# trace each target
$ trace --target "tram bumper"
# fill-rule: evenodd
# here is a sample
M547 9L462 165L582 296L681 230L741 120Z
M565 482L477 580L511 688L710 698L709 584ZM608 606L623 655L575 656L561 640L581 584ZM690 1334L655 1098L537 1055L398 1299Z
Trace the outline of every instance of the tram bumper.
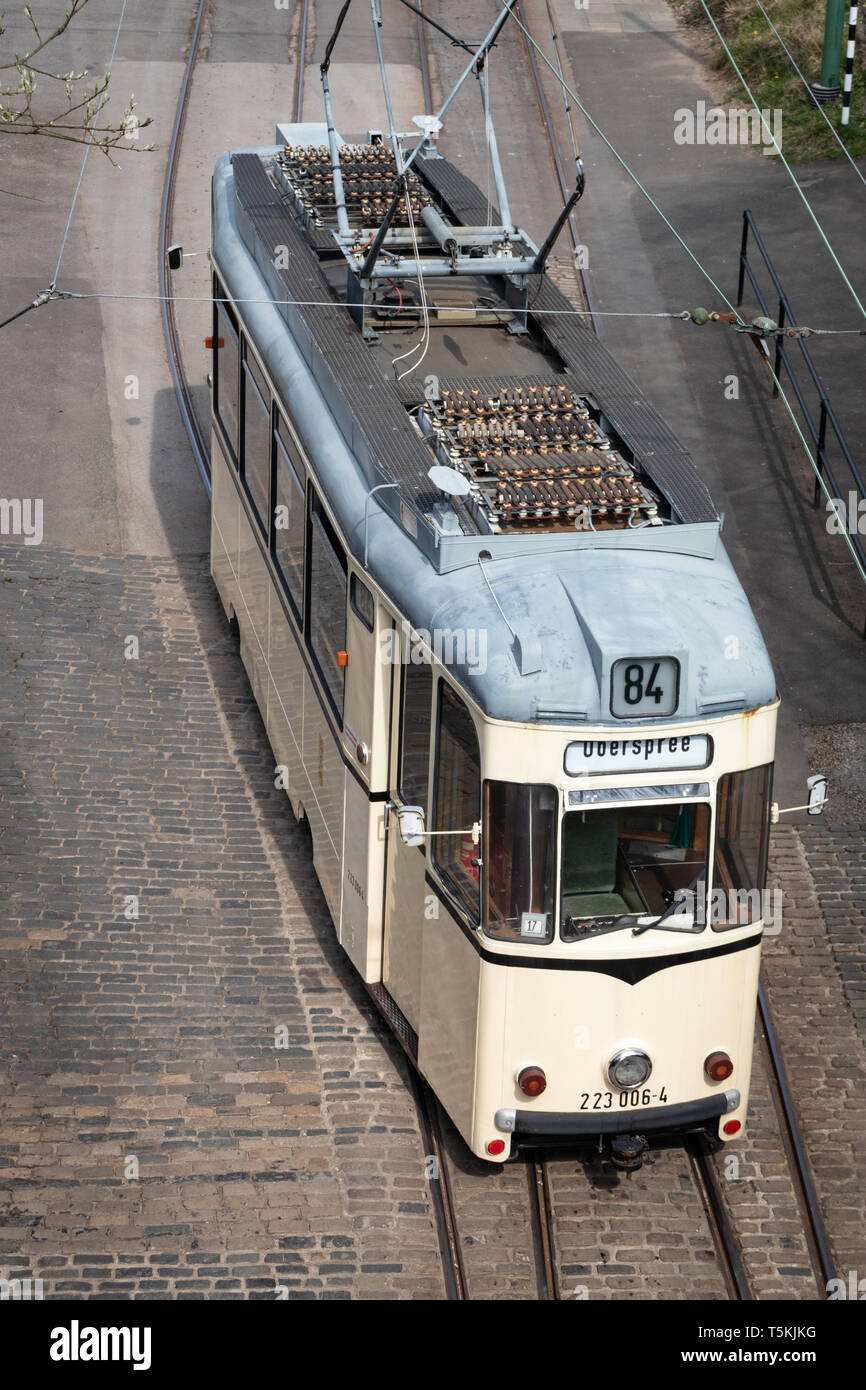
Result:
M493 1119L498 1130L538 1142L547 1138L565 1140L593 1139L601 1135L629 1133L639 1130L642 1134L672 1132L682 1134L690 1130L703 1131L721 1115L737 1109L740 1104L740 1092L733 1089L698 1100L642 1110L637 1113L633 1110L608 1114L547 1112L500 1108Z

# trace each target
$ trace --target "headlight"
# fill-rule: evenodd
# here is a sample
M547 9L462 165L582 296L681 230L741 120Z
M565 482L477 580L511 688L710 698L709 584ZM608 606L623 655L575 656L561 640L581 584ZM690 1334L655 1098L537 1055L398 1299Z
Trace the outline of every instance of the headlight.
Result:
M625 1089L639 1086L648 1080L652 1070L652 1064L646 1053L638 1049L626 1048L615 1054L608 1064L608 1078L612 1085Z

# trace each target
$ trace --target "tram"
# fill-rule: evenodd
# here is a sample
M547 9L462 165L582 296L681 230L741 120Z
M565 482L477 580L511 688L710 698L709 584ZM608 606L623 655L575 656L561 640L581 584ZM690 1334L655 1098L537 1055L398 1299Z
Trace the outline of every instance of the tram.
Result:
M545 272L546 258L563 217L541 249L512 221L491 126L488 135L499 204L489 218L487 197L436 151L436 121L418 117L414 135L346 143L333 124L324 63L325 124L278 124L274 146L224 155L213 175L212 575L228 615L237 620L242 655L292 809L309 822L316 871L342 948L474 1154L501 1163L528 1146L593 1143L624 1167L638 1166L646 1146L698 1133L714 1146L741 1136L747 1113L769 835L777 692L765 645L722 543L720 520L687 452Z

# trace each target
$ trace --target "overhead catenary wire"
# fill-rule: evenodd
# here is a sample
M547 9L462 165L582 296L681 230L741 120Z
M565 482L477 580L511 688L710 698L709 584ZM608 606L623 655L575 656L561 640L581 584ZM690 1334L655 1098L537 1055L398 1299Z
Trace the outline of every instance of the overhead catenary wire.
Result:
M866 310L829 240L803 189L790 167L784 155L734 57L707 5L705 0L699 0L725 52L753 106L760 116L762 125L769 136L782 162L831 257L862 314L866 319Z
M578 107L620 164L626 171L639 189L662 218L669 229L708 281L731 310L731 321L735 328L746 329L737 311L717 285L698 259L676 230L637 177L600 128L590 115L583 104L566 82L563 76L557 72L553 65L517 15L512 10L511 14L514 21L522 29L528 40L538 53L554 76ZM833 502L821 471L813 458L807 441L786 393L771 363L768 363L772 375L780 396L790 417L796 431L801 441L808 460L828 501ZM866 572L856 552L852 539L847 532L843 532L845 539L861 578L866 582ZM823 232L794 176L790 174L823 237ZM863 310L859 300L849 282L849 287L859 306ZM827 241L828 248L839 265L838 261ZM847 277L840 264L839 268L847 282ZM855 332L859 334L862 330L846 330L850 332ZM754 99L749 91L750 98L755 106ZM704 0L700 1L706 10ZM784 163L784 158L779 151Z
M757 7L761 12L775 35L800 79L807 92L811 93L811 87L779 32L760 0L755 0ZM866 179L852 157L847 147L821 105L817 103L816 108L820 113L824 121L852 168L862 183L866 186Z
M389 86L380 35L381 21L379 9L379 0L371 0L373 26L390 139L398 178L402 178L405 202L413 247L418 268L418 280L423 319L423 330L421 340L402 354L392 359L392 367L420 350L421 356L396 377L398 381L415 371L426 355L430 341L430 322L421 266L419 246L411 204L411 193L408 176L403 174L403 157L399 138L395 126Z
M56 292L56 284L69 235L73 216L84 175L90 151L94 142L94 127L100 112L108 99L108 92L104 89L93 117L89 132L89 139L86 144L63 235L53 276L46 289L40 292L30 304L12 314L0 323L0 329L4 328L30 311L54 299L63 297ZM113 67L126 8L127 0L122 0L120 13L107 74L109 79Z
M94 116L90 131L90 138L86 145L61 244L53 277L48 288L55 288L71 227L73 216L84 175L90 151L94 143L94 124L100 112L108 99L108 92L104 90ZM120 14L108 69L109 78L113 67L126 8L127 0L122 0Z
M428 351L431 339L429 310L421 265L420 250L412 210L408 178L404 177L405 198L411 236L418 272L418 282L423 321L422 338L405 352L392 359L391 365L394 369L397 363L420 351L420 357L396 377L398 382L415 371L421 365Z
M277 299L264 297L239 297L235 299L198 295L172 295L119 293L104 291L79 292L56 290L37 299L39 303L55 300L81 300L94 299L140 301L234 304L249 304L280 307L315 308L344 311L347 307L344 301L336 300ZM532 308L532 315L538 317L562 317L577 316L588 319L592 316L609 317L691 321L696 311L685 310L673 311L607 311L583 309L572 306L567 309L550 309ZM805 336L866 336L866 329L811 328L803 325L794 328L777 328L756 335L770 337L778 335L790 338ZM457 310L466 315L490 313L490 305L436 304L436 309ZM727 314L718 318L721 323L729 323L740 332L752 331L751 326L739 320L735 325ZM12 316L5 323L11 322L29 309L37 306L35 302Z
M660 217L704 277L728 308L741 321L737 310L711 276L635 173L616 149L576 94L550 60L522 21L509 4L503 2L503 7L522 31L533 48L571 99L647 200Z

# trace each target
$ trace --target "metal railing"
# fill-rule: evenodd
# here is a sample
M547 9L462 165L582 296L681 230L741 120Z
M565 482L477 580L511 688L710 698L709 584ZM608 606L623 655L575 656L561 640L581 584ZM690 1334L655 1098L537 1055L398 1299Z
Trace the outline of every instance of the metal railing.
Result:
M774 375L778 379L782 370L786 372L813 444L816 472L813 505L818 506L823 489L820 481L823 476L830 494L841 503L840 525L846 525L853 549L866 571L866 554L857 528L861 501L866 519L866 488L826 391L803 338L785 339L779 334L775 339ZM779 328L799 327L787 297L750 211L744 210L736 306L742 303L746 276L765 317L773 317L748 256L750 232L778 298L775 320ZM791 360L790 343L795 344L809 381L799 379ZM838 478L839 468L847 468L851 480L843 485ZM809 402L804 394L811 384L817 394L817 401ZM775 397L779 392L777 379L773 384L772 392ZM832 438L828 443L828 426L835 439L836 449ZM853 509L848 506L852 493L854 500ZM833 452L833 461L828 455L828 448ZM847 524L853 514L853 527Z

